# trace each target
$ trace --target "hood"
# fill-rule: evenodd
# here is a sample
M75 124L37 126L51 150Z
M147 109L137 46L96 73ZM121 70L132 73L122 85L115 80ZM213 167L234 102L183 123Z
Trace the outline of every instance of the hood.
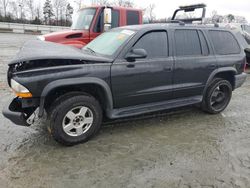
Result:
M63 30L65 31L60 31L47 34L43 35L43 36L45 39L45 41L58 42L65 41L65 39L69 39L80 38L84 35L84 31L78 30Z
M58 59L77 60L83 61L104 62L112 62L112 59L100 56L94 55L92 55L79 49L73 47L55 43L42 41L38 40L33 40L25 43L13 60L11 61L9 65L21 62L35 60L41 60L46 59L44 60L53 59Z

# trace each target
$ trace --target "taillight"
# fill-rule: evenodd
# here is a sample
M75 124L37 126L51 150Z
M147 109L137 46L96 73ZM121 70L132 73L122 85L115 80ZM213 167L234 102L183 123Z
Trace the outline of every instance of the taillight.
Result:
M244 72L246 72L247 66L247 61L245 60L244 68Z

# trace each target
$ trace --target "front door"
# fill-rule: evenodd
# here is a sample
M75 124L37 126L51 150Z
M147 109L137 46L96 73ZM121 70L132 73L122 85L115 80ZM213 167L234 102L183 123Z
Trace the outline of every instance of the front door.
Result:
M111 81L113 93L114 103L114 108L120 108L137 105L156 102L168 100L168 99L172 98L172 88L173 66L173 58L169 56L168 40L168 36L166 31L154 31L145 34L140 37L138 41L133 45L132 49L144 49L147 53L147 57L143 59L137 59L133 62L129 62L125 59L121 59L114 62L111 68Z

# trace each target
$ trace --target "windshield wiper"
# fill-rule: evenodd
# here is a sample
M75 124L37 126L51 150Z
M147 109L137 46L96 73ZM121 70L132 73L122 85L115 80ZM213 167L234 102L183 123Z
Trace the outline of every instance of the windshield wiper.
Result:
M96 54L96 52L92 49L88 47L86 49L90 51L92 53Z

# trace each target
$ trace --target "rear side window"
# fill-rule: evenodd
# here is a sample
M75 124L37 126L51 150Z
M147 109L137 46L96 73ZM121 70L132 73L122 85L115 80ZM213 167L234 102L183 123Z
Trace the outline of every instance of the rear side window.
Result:
M215 53L219 55L223 55L236 54L240 53L240 48L235 38L230 32L226 31L218 31L213 30L209 31L209 34L213 43L213 45L215 49Z
M135 25L139 24L139 12L137 11L127 11L127 25Z
M167 33L164 31L154 31L156 32L151 32L144 35L140 38L134 46L133 48L136 49L145 49L148 55L147 58L151 59L154 58L160 58L167 57L168 55L168 42Z
M176 56L191 56L202 55L202 51L200 41L198 34L199 33L195 30L176 30L175 33L176 54Z
M119 20L120 16L119 15L119 11L117 10L112 10L112 25L111 26L112 28L119 27Z

